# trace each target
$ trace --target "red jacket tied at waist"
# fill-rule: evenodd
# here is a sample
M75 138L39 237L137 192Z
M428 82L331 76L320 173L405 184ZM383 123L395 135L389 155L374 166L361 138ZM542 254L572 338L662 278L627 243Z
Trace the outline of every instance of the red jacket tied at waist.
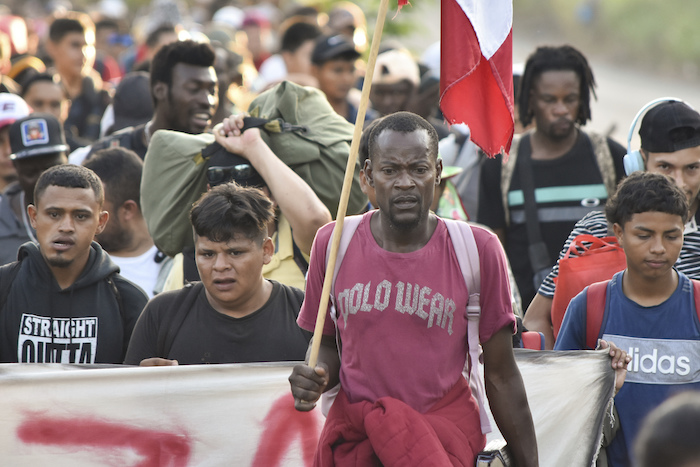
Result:
M382 465L386 467L397 466L417 467L474 466L476 454L485 447L485 437L481 432L478 407L465 380L461 378L453 388L425 414L421 414L399 400L388 397L381 398L374 403L363 401L350 404L342 388L331 408L320 438L314 465L347 467Z

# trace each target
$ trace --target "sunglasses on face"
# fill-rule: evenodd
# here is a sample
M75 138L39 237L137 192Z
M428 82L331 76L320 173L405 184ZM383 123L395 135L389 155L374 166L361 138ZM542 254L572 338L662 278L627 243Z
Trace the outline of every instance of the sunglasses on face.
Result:
M250 164L237 164L239 165L225 167L221 166L212 166L207 169L207 179L209 184L213 186L233 180L238 180L251 178L255 172L253 168Z

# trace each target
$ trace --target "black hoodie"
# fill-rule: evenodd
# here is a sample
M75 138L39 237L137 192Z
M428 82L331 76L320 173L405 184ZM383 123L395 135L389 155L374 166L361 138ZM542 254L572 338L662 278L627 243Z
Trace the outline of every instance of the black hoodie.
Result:
M74 283L65 289L60 288L36 244L29 242L21 246L18 254L21 264L0 315L0 362L114 363L122 363L134 325L147 301L147 296L142 290L119 275L119 269L97 243L93 242L87 263L83 271Z

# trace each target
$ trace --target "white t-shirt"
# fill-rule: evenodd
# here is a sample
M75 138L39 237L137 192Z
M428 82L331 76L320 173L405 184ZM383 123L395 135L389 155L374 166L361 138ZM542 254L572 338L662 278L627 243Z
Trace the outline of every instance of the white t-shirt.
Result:
M120 267L120 273L123 277L141 287L148 296L149 299L154 296L154 291L162 263L156 263L155 258L158 250L155 245L143 254L136 257L119 257L110 255L110 258Z
M254 91L259 92L265 89L265 87L271 83L275 83L284 79L287 75L286 65L281 55L277 54L271 56L262 63L257 77L252 86Z
M85 159L89 153L92 147L90 144L89 146L81 147L76 149L70 153L69 158L69 164L78 165L82 165L82 163Z

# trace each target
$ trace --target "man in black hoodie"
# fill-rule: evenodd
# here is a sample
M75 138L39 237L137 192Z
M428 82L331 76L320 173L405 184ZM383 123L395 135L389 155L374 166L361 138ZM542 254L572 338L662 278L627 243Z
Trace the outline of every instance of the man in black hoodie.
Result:
M118 274L119 269L93 239L103 230L108 219L108 213L102 209L104 197L102 184L94 172L80 166L60 165L43 172L36 185L33 204L28 207L29 219L37 234L38 245L28 242L19 248L19 262L0 267L0 362L115 363L122 363L135 322L148 299L144 292Z

